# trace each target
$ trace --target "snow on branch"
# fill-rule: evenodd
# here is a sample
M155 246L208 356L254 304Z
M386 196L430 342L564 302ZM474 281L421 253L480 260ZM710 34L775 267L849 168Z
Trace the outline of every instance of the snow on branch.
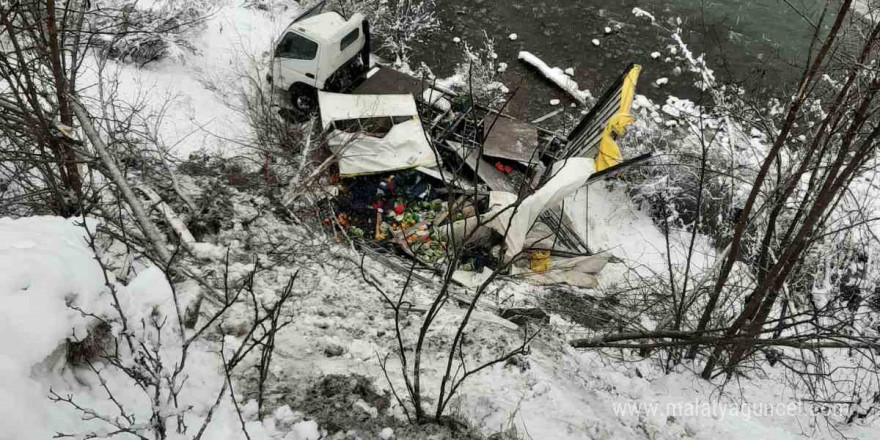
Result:
M537 69L548 79L562 89L567 92L581 105L585 105L590 94L586 91L581 91L577 83L565 74L563 70L557 67L551 67L539 58L531 53L526 51L521 51L518 56L519 59L531 65Z

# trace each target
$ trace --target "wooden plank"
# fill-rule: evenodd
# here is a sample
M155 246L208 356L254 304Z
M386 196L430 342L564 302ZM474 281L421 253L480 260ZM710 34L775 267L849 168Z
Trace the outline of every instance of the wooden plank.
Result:
M545 115L538 118L530 122L533 124L537 124L540 123L557 115L563 112L564 111L564 107L562 107Z
M511 119L490 115L483 119L483 126L487 128L491 126L492 128L483 142L483 155L527 163L537 161L536 152L538 145L538 133L534 126L523 122Z
M504 173L501 172L494 168L490 163L479 157L479 151L465 148L460 143L452 141L446 141L447 146L466 163L468 167L475 171L480 179L493 190L510 192L516 194L517 190Z
M393 69L382 67L353 90L351 94L376 94L380 95L395 94L413 94L419 99L423 88L421 79L397 71Z

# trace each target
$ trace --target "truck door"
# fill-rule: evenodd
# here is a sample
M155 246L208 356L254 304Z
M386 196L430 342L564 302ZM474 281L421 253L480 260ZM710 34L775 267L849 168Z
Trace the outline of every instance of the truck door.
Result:
M294 32L287 32L282 39L276 49L275 56L279 71L280 83L284 88L288 88L293 84L299 82L315 87L318 67L318 54L319 46L317 42Z

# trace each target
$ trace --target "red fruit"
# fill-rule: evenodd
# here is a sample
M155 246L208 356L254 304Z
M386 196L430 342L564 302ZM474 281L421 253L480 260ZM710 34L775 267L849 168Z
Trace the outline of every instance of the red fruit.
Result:
M500 162L496 162L495 167L498 171L504 171L504 165Z
M513 170L514 169L510 166L505 165L504 168L504 173L511 173Z
M396 203L393 208L394 211L396 215L402 215L405 210L405 205L401 203Z

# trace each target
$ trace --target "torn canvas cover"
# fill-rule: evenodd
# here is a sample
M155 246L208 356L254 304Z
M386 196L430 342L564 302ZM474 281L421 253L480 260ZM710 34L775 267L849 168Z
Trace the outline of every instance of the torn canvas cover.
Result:
M415 100L411 95L349 95L320 92L319 97L322 122L324 128L329 131L328 144L332 152L339 157L340 175L351 176L386 172L410 168L437 166L436 156L425 134L418 116Z

